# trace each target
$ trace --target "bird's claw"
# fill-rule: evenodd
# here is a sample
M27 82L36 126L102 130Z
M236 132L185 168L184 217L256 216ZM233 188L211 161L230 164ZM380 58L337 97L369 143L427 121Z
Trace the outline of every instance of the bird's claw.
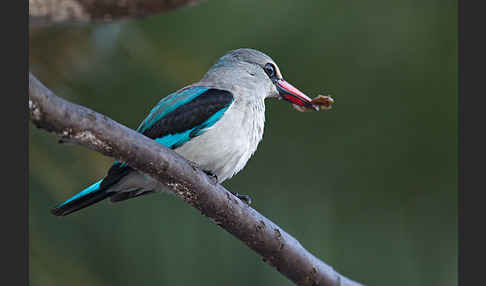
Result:
M236 192L231 192L232 194L238 198L243 201L247 204L250 205L252 201L251 197L249 195L241 194L240 194Z
M203 170L203 172L207 175L216 183L218 182L218 178L216 174L209 170Z

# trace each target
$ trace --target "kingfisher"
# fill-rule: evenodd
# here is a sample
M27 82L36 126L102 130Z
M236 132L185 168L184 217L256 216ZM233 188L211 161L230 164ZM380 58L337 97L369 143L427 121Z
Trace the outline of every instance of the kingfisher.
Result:
M254 49L242 48L229 51L214 64L199 82L191 84L161 99L137 128L138 132L173 150L185 158L197 164L201 169L220 183L230 178L242 170L255 151L263 136L265 117L265 98L282 99L300 108L314 108L309 97L283 79L282 74L274 60L264 53ZM151 177L132 168L124 162L115 161L108 171L106 176L52 209L51 213L57 216L65 216L108 198L114 203L148 194L165 191L166 187ZM249 196L233 193L239 198L249 203Z

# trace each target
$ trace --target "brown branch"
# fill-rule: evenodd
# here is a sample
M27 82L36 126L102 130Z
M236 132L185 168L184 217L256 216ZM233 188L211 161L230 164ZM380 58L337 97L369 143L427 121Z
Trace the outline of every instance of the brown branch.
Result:
M85 107L74 104L56 96L29 72L29 109L32 122L38 127L54 133L64 140L68 140L124 162L134 168L151 176L165 185L177 196L209 218L215 223L242 241L249 247L262 256L265 261L298 285L343 285L356 286L360 284L345 277L307 251L296 239L246 204L242 202L220 185L216 183L198 168L176 153L141 134Z
M36 26L64 22L79 22L102 21L108 21L120 19L137 18L143 17L171 10L182 7L195 5L203 0L29 0L29 16L30 24Z

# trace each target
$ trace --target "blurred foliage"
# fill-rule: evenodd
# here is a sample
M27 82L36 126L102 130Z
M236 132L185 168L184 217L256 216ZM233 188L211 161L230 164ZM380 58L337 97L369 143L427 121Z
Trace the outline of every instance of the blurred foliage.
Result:
M336 100L333 110L317 113L299 113L282 101L267 101L267 121L264 139L245 169L225 184L228 189L251 195L256 209L296 237L306 248L345 275L369 285L457 285L457 76L457 1L377 1L235 1L211 0L201 5L148 18L108 24L72 25L30 30L30 70L59 96L98 111L134 129L160 98L199 79L216 60L231 48L250 47L264 51L276 61L287 80L311 96L330 91ZM29 168L30 283L34 285L290 285L289 281L266 264L243 244L174 196L157 194L116 204L103 202L64 218L50 216L49 209L104 175L113 160L82 147L56 144L57 138L30 125Z

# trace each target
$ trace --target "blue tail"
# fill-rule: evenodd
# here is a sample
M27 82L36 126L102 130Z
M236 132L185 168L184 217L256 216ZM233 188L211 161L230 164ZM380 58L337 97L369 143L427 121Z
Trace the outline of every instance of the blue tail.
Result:
M60 204L51 210L51 214L58 216L64 216L84 208L104 199L112 195L112 192L108 192L104 189L100 188L101 180L100 180L64 202Z

